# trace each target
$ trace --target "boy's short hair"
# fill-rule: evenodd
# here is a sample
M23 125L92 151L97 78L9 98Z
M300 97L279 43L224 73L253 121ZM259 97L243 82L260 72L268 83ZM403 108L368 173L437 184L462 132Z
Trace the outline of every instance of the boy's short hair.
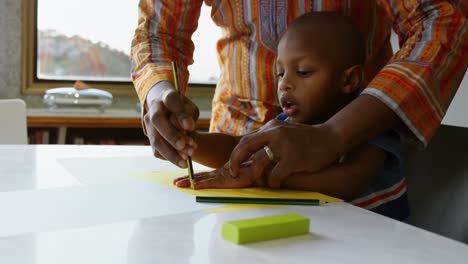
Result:
M333 59L344 67L349 67L353 65L362 65L365 63L366 53L364 41L358 29L350 18L341 14L334 12L312 12L301 15L293 21L281 36L279 41L289 32L292 30L299 30L305 38L310 38L315 35L319 35L320 39L315 40L320 42L327 47L323 49L327 51L327 58Z

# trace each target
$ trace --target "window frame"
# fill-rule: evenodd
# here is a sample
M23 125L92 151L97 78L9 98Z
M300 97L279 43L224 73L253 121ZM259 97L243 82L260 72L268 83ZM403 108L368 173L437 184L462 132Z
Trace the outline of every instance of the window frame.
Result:
M61 87L72 87L75 81L55 80L39 80L36 75L37 69L37 12L38 0L22 0L22 62L21 60L22 68L21 93L24 95L42 95L47 89ZM132 82L93 81L85 81L89 86L111 92L115 96L137 96ZM189 84L189 88L186 96L194 98L212 98L216 85L212 84Z

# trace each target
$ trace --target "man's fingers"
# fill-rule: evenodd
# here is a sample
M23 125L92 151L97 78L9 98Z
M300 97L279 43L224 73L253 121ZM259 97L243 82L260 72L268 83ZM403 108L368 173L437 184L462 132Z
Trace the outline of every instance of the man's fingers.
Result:
M169 118L170 122L175 128L179 130L183 130L183 129L180 124L176 114L172 113Z
M152 150L154 156L160 159L166 159L159 151L157 145L156 147L156 142L157 132L152 124L151 125L150 119L148 114L144 116L144 123L146 134L147 138L148 137Z
M178 122L182 127L184 130L189 131L193 131L196 129L196 125L195 121L198 120L199 115L199 111L198 107L185 97L183 99L185 103L185 108L183 112L181 112L177 113Z
M179 152L184 159L187 159L187 156L192 156L194 151L197 147L195 140L193 138L193 133L195 132L189 132L191 133L187 133L183 134L187 136L185 136L186 143L184 149L180 150ZM177 118L176 114L171 114L170 118L169 118L171 123L174 127L180 131L182 131L183 130L179 123L179 121Z
M194 141L191 137L186 135L185 131L195 131L196 127L195 121L199 118L199 110L197 106L191 101L186 97L180 94L176 90L171 90L163 96L162 104L170 115L171 124L178 130L182 133L184 141L180 141L190 146L194 147ZM179 145L174 145L175 148L179 150ZM165 135L164 133L161 134Z
M186 107L186 112L190 114L191 114L192 119L195 121L197 121L199 117L200 113L198 106L191 101L186 97L184 97L184 99Z
M246 160L256 152L263 148L263 147L269 143L269 134L266 130L265 132L259 132L243 137L239 143L234 149L231 154L229 162L231 173L233 176L237 176L239 172L240 164Z
M258 131L264 131L277 126L281 125L285 125L285 122L283 121L278 120L274 119L272 120L271 120L264 125L260 127Z
M272 146L274 143L279 141L284 133L281 128L288 125L288 123L283 121L275 120L271 120L265 125L261 128L255 133L249 134L243 137L239 143L234 149L231 154L230 159L230 168L232 175L238 176L240 164L246 160L254 153L258 151L266 146ZM274 158L280 158L280 156L276 157Z
M163 102L159 102L156 111L150 114L150 121L152 125L158 124L155 127L159 133L171 146L177 150L183 150L186 144L186 137L181 130L177 129L171 122L169 113L162 103ZM165 154L163 151L163 155L167 156Z
M153 156L160 159L165 160L167 159L157 150L157 148L152 146L152 148Z
M159 153L161 155L167 160L174 164L175 164L181 168L186 168L186 162L180 154L159 134L155 132L154 139L154 145L157 146L157 150Z
M283 181L288 175L286 175L287 167L285 166L287 166L286 162L280 160L273 168L268 178L268 183L269 187L274 188L280 188Z
M262 148L252 155L251 159L252 161L250 174L251 172L251 177L256 181L261 179L264 174L265 170L272 161L269 158L269 157L263 148Z
M169 112L176 113L180 113L185 111L183 96L176 91L174 90L170 90L172 91L169 91L164 94L162 102L164 105L169 111Z
M145 125L146 129L146 134L150 143L153 155L154 156L157 158L166 160L165 159L165 158L159 151L155 144L156 138L155 140L155 136L154 129Z
M182 95L181 95L175 91L173 91L166 94L163 100L164 105L170 112L175 114L177 118L179 124L184 130L191 131L195 130L196 126L195 125L195 120L197 120L199 115L199 111L195 104L192 103L189 99Z

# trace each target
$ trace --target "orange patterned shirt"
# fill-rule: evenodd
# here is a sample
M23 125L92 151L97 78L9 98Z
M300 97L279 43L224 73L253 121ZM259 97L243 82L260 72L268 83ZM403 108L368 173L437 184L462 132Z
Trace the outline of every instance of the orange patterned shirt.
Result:
M132 45L132 77L140 100L144 102L147 92L160 80L172 80L170 60L178 61L181 89L186 89L189 76L187 66L191 64L194 47L191 37L197 26L197 22L203 2L211 8L212 19L222 30L223 36L217 43L217 51L222 74L212 102L212 117L210 130L239 135L255 129L274 117L279 111L275 98L275 44L281 34L294 19L304 13L320 11L335 11L351 17L365 39L367 52L366 73L369 82L363 93L377 97L395 112L419 141L426 145L438 127L466 71L468 62L468 42L467 1L393 0L288 0L267 1L232 0L141 0L139 8L139 21ZM398 35L401 49L393 56L389 40L392 27Z

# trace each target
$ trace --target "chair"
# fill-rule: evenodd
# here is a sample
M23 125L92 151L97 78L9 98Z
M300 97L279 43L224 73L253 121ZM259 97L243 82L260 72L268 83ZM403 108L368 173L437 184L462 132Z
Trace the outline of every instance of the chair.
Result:
M404 156L404 172L408 180L408 196L410 204L410 216L409 223L419 227L468 244L468 212L467 208L468 192L468 143L467 139L468 128L441 126L426 149L422 151L415 148L406 146Z
M0 99L0 144L27 144L27 133L26 110L26 105L24 101L20 99Z

